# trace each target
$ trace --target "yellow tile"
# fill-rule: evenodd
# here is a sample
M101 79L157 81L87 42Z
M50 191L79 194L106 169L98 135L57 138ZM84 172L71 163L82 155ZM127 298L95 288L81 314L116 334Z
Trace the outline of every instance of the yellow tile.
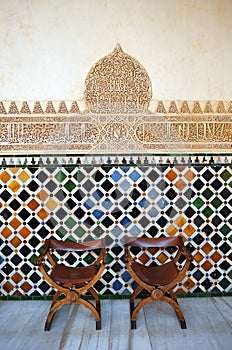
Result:
M19 246L22 242L17 236L14 236L12 240L10 241L11 243L15 248Z
M185 218L180 215L175 221L175 223L176 223L178 227L180 227L184 226L186 222L187 222Z
M14 174L15 174L21 169L19 168L9 168L10 171Z
M23 181L23 183L27 181L30 177L27 172L23 170L18 176L18 178L22 183Z
M175 171L174 170L170 170L166 175L166 179L167 177L171 183L172 182L176 179L177 175Z
M161 263L163 264L168 258L164 253L160 253L157 257L157 260Z
M209 271L212 267L213 265L207 260L201 265L202 267L205 271Z
M215 263L216 263L223 257L221 256L217 251L213 253L210 257Z
M166 232L169 234L167 235L174 236L178 230L177 229L174 225L171 224L166 230Z
M1 234L4 238L8 238L12 233L12 232L8 227L4 227L2 231L1 230Z
M49 215L45 209L43 208L40 210L39 211L37 214L41 220L43 220Z
M196 176L195 173L190 170L188 170L184 175L185 179L186 178L190 183L192 179L193 180L195 177Z
M47 204L45 204L48 209L52 211L58 206L58 202L57 204L54 199L50 198L46 203Z
M33 199L28 203L28 207L33 211L37 209L39 205L39 203L34 199Z
M26 294L31 288L32 290L32 286L27 282L24 282L20 287Z
M189 277L183 284L184 287L189 290L193 288L195 285L194 281L192 281Z
M144 264L145 264L150 260L150 256L149 258L148 255L145 253L144 253L137 259L139 260Z
M174 184L176 188L180 191L181 191L186 187L186 183L181 179L180 179Z
M24 278L17 272L12 276L12 280L17 284Z
M204 257L201 253L197 252L194 256L195 257L193 257L196 262L200 262L203 258L204 260Z
M0 180L5 183L9 181L11 178L10 174L6 171L2 171L4 172L0 173Z
M14 287L8 280L3 286L3 290L5 290L7 294L11 294L10 293L14 288Z
M9 223L11 227L15 229L16 230L21 224L21 223L17 218L13 218L15 219L12 219L10 223Z
M190 237L195 231L195 228L189 224L190 225L187 225L183 231Z
M31 232L28 228L24 226L25 227L21 227L23 228L19 231L19 233L24 239L29 236Z
M209 252L214 248L207 242L201 249L206 253L204 254L207 254L208 256Z
M36 196L43 202L49 197L49 195L43 188L39 193L38 192Z
M17 181L13 180L9 185L8 187L14 192L18 191L18 190L21 186Z

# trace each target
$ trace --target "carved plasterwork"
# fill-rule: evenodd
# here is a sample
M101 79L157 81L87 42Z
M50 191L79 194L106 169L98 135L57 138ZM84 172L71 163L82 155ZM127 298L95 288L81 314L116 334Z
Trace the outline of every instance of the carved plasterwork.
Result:
M149 152L153 153L180 152L205 152L209 153L222 152L232 153L232 101L175 101L151 100L151 82L146 71L139 62L127 54L117 45L113 52L101 59L92 67L86 79L84 99L79 101L0 101L0 153L5 154L25 153L30 154L49 151L56 152L64 151L68 153L103 152L107 153L118 152Z
M80 114L71 117L67 115L62 117L48 115L44 116L17 117L7 116L1 118L0 131L0 142L1 152L8 152L13 150L17 152L21 152L26 151L30 153L34 152L50 150L54 152L64 150L67 152L93 152L97 151L112 152L134 152L138 151L147 152L195 152L199 151L204 152L231 152L232 128L232 115L214 115L206 116L201 114L194 117L191 115L153 115L155 114L125 116L124 114L108 115L91 114L87 115Z
M87 106L89 112L96 113L135 113L147 111L152 96L151 87L151 82L147 73L140 63L122 50L121 46L117 45L112 53L104 57L93 66L88 75L85 82L85 92L84 96Z

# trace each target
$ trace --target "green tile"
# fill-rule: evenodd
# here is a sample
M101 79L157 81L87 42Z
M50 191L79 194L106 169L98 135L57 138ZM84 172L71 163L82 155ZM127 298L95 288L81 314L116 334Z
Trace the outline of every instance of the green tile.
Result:
M200 209L205 203L201 198L197 198L193 203L194 204L196 208Z
M80 170L76 172L73 176L79 183L85 178L85 176Z
M208 218L212 215L214 211L208 206L205 208L203 208L205 209L201 212Z
M206 189L202 194L206 199L210 199L210 196L211 198L214 193L210 190L210 189Z
M110 264L114 259L108 252L107 255L107 264Z
M220 229L220 232L224 234L222 235L225 235L226 236L231 230L228 225L224 224Z
M96 260L92 254L90 252L86 257L85 255L84 261L89 264L91 264Z
M230 180L231 175L232 176L230 172L226 169L220 174L221 178L226 182L229 178Z
M70 165L66 167L65 166L65 170L70 173L75 169L76 169L76 165Z
M76 186L77 185L70 180L69 181L65 183L64 187L70 192L71 192Z
M64 181L66 179L67 175L65 174L60 170L55 176L55 177L60 183Z
M225 278L223 278L219 283L220 286L225 289L230 285L230 282Z
M86 233L85 229L82 229L84 228L80 226L78 227L74 230L74 234L78 236L80 238Z
M217 197L215 197L211 202L211 203L217 210L218 206L219 208L220 206L223 202Z
M76 225L76 221L74 219L70 218L69 218L65 221L65 225L70 229L71 229Z
M56 231L56 234L61 238L63 238L67 233L67 231L64 227L60 226Z

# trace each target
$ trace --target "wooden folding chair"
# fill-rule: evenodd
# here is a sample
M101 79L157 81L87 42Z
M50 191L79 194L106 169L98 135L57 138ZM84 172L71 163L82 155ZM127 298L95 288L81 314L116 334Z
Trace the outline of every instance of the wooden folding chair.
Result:
M138 284L138 285L131 296L130 301L131 325L131 329L136 329L136 319L139 311L149 302L157 300L169 303L174 309L179 320L182 329L186 329L186 324L183 313L179 305L175 294L173 290L177 283L183 279L192 259L191 252L184 246L182 238L177 236L178 237L150 238L138 238L126 237L124 242L125 252L125 263L130 274ZM167 261L161 264L158 260L152 262L149 266L137 261L135 254L132 253L134 249L138 255L139 250L148 250L157 256L157 250L167 250L171 257ZM135 298L145 289L149 294L149 296L141 299L135 307ZM181 264L177 263L181 260ZM170 247L176 247L174 249Z
M52 320L55 313L62 305L72 303L81 304L88 308L93 313L96 320L96 330L101 329L101 319L100 300L98 295L92 286L98 281L102 274L106 264L106 258L105 243L104 239L92 240L93 241L79 243L73 242L66 242L50 238L45 241L44 248L40 256L37 260L37 264L44 278L53 288L57 290L53 298L50 310L46 320L44 330L49 331L51 326ZM62 263L57 263L57 259L54 254L55 250L57 252L75 252L78 254L89 251L95 251L96 260L87 266L77 266L79 267L68 266ZM95 307L92 302L83 298L83 294L89 291L97 303ZM48 271L46 264L46 262L51 264L52 268Z

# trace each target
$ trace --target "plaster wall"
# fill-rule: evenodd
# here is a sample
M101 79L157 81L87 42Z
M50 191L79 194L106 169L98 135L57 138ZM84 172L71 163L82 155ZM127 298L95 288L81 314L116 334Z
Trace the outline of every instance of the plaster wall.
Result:
M124 51L137 59L145 67L152 81L153 99L170 100L231 100L232 92L231 70L232 52L230 44L232 40L232 27L231 23L232 1L228 0L94 0L29 0L0 0L0 100L36 100L83 99L84 83L89 70L96 61L114 49L116 43L120 43Z

